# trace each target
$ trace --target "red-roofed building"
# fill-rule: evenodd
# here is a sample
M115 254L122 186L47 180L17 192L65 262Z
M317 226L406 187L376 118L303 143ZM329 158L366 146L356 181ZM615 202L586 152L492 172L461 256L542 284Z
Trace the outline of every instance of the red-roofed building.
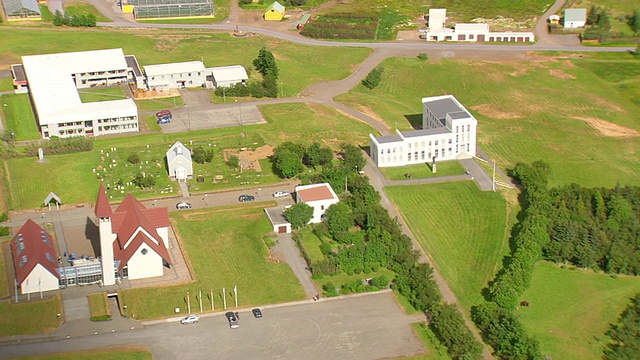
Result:
M32 293L59 289L59 284L60 278L56 270L58 265L55 259L55 252L52 237L37 224L33 220L29 219L20 229L11 241L11 249L13 257L17 284L20 288L22 294Z
M131 279L139 279L162 276L164 267L172 265L168 250L169 246L168 235L170 225L167 208L156 208L148 209L138 200L130 194L126 196L123 202L113 212L103 185L101 185L96 203L95 212L99 222L102 269L103 269L103 285L115 285L114 262L118 262L117 272L121 272L122 276Z
M300 203L301 202L305 203L310 206L313 207L314 211L313 217L310 221L310 223L318 223L322 221L322 217L329 206L339 202L339 198L328 183L321 183L319 184L314 184L310 185L298 186L295 188L296 196L296 202Z

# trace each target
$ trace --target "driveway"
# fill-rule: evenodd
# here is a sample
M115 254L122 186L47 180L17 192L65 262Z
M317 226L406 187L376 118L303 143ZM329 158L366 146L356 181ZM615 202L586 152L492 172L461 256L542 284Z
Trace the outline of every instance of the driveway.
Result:
M271 249L272 256L277 258L282 257L286 263L290 266L294 274L298 279L302 285L308 298L312 298L319 292L311 278L312 275L308 269L306 262L302 257L299 250L296 246L295 242L292 238L292 234L282 233L284 234L278 234L277 241L277 245Z

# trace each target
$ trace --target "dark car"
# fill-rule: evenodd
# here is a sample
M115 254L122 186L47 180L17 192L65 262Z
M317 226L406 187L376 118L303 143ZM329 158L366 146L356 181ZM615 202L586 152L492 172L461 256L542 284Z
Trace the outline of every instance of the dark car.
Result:
M226 312L225 315L229 323L229 325L231 329L235 329L239 327L236 315L232 312Z
M171 122L171 118L169 117L162 117L157 120L158 125L159 124L166 124Z
M260 318L262 317L262 313L260 309L259 308L255 308L253 309L252 310L253 316L256 318Z
M155 114L157 118L167 117L171 118L172 114L171 115L171 111L167 110L163 110Z
M250 195L245 195L247 194L239 196L238 200L241 202L254 201L255 199L255 197Z

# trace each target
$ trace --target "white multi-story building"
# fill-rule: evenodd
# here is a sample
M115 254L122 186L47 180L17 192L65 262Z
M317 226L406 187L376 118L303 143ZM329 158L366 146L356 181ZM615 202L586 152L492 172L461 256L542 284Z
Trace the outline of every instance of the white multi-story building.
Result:
M377 167L387 167L400 166L430 162L452 160L476 156L476 133L477 121L459 101L451 95L422 98L423 110L423 124L421 130L403 131L396 130L396 135L392 135L376 137L370 134L370 154Z
M202 61L185 62L164 64L142 66L146 75L147 87L150 90L167 90L173 88L195 87L204 86L206 80L205 67Z
M329 183L320 183L318 184L304 185L295 187L296 199L297 203L303 202L313 208L313 216L309 223L320 223L325 212L331 205L340 202L338 197L332 188Z
M138 118L137 107L132 99L82 103L77 89L99 86L107 86L127 83L130 77L127 63L122 49L102 50L27 56L22 57L24 72L42 138L92 135L95 136L138 131Z

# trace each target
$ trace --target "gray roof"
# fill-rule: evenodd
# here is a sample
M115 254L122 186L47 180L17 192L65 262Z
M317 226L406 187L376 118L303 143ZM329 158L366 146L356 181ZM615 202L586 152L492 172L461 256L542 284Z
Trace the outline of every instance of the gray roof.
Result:
M376 141L380 144L385 143L390 143L400 141L402 140L399 136L395 135L389 135L385 136L375 137Z
M11 69L15 79L15 81L27 81L26 76L23 65L21 64L14 64L16 65L11 65Z
M277 207L267 208L264 209L270 221L274 226L288 224L288 222L284 216L284 208L280 206Z
M418 130L402 132L400 133L406 138L417 137L429 135L442 134L448 133L451 131L445 127L436 127L438 128L434 128Z
M5 12L7 16L19 15L21 13L27 13L34 12L38 14L41 14L38 4L37 0L3 0L3 5Z
M462 109L450 98L446 98L437 100L424 102L424 104L431 113L444 124L444 119L448 113L457 113L462 112L465 116L457 115L456 119L457 118L471 117L467 112Z
M127 64L127 66L133 70L135 76L137 77L141 77L142 73L139 65L134 55L128 55L124 57Z
M586 21L587 11L587 9L579 8L575 8L577 9L567 9L565 10L564 21Z
M167 152L167 164L171 164L176 158L181 157L188 159L189 164L192 162L190 150L179 141L177 141Z
M52 200L55 200L56 203L61 204L62 204L62 202L59 196L57 196L54 192L50 192L44 201L44 205L46 206L50 204Z

